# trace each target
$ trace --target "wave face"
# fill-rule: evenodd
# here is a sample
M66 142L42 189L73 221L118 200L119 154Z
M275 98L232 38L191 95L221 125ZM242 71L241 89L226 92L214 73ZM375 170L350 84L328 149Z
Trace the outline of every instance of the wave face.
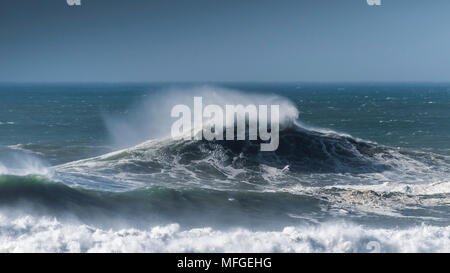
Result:
M71 180L85 187L102 187L112 190L122 191L147 186L159 186L171 188L186 188L190 187L221 190L246 190L261 191L287 189L300 186L311 187L337 186L378 185L391 182L398 185L411 186L408 191L422 183L436 183L445 182L450 160L449 156L397 149L354 138L348 135L316 129L306 129L295 123L280 132L280 148L273 152L260 152L259 141L240 141L174 140L170 138L157 139L148 141L131 148L89 159L73 162L55 167L56 176L66 181Z
M205 105L217 102L235 104L248 102L269 104L274 101L283 107L279 149L273 152L260 152L260 141L232 141L176 140L162 136L164 129L156 132L151 139L125 149L76 161L83 155L91 156L110 150L104 146L24 144L0 147L0 251L13 252L31 251L80 252L138 251L155 252L161 251L262 252L443 252L449 250L450 202L450 155L423 150L399 148L380 144L333 131L307 126L297 119L299 110L292 101L276 95L245 94L235 91L204 87L181 96L176 92L164 98L163 102L151 98L151 106L164 108L169 103L165 100L180 99L171 103L184 103L184 97L191 99L195 95L205 95ZM137 130L140 121L131 122L107 117L107 126L115 137L135 135L128 140L139 141L147 129ZM156 107L149 114L165 111ZM171 124L166 121L154 117L156 122Z

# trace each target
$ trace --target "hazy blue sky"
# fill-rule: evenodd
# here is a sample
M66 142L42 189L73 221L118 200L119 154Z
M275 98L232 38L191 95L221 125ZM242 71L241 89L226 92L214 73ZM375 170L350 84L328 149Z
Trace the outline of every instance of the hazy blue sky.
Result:
M127 0L82 0L81 7L69 7L64 0L0 0L0 81L114 81L361 81L450 81L450 0L382 0L382 7L367 6L366 0Z

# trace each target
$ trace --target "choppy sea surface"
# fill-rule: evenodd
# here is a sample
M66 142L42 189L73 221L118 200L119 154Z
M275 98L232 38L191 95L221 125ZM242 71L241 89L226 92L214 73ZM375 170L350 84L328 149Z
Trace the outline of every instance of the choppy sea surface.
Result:
M307 84L301 83L229 84L0 84L0 252L450 252L450 84ZM282 122L279 148L274 152L260 152L258 143L251 141L174 140L170 136L170 128L175 119L169 115L174 104L192 104L194 96L202 96L205 104L280 104Z

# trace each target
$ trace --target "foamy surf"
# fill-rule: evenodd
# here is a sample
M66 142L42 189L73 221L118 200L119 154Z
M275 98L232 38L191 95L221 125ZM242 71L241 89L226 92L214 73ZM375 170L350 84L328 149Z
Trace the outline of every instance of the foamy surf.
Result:
M366 252L376 253L387 252L450 252L450 228L424 225L408 228L387 229L366 227L352 224L330 222L318 227L309 226L299 227L289 226L276 231L256 231L240 228L224 231L220 231L207 227L191 229L182 229L179 224L173 224L145 229L122 229L118 230L102 229L74 222L70 223L63 223L53 218L42 218L30 216L11 218L0 214L0 252L136 252L266 252L301 253L328 252L343 253Z

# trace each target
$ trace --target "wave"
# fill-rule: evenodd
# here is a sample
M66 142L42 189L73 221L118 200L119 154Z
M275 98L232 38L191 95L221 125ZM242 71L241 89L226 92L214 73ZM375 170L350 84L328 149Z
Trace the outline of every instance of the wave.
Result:
M353 218L357 221L377 216L396 219L396 224L418 224L425 220L439 224L448 223L450 213L446 208L450 202L450 194L444 193L415 195L399 192L384 193L380 191L343 187L308 187L281 189L275 191L223 190L200 188L191 188L177 189L168 187L154 186L119 192L96 190L68 186L41 176L20 176L2 175L0 179L0 207L12 210L16 209L28 215L52 215L56 217L73 217L84 222L110 226L119 225L142 226L180 222L185 226L195 226L206 224L213 227L236 226L256 228L277 228L289 224L320 223L331 216ZM433 209L432 214L426 209Z
M280 144L278 150L271 152L260 152L259 141L235 141L175 140L171 138L154 139L130 148L85 160L73 162L55 167L56 179L67 181L73 185L118 191L122 191L147 186L159 186L171 188L180 188L193 187L222 190L277 190L296 186L369 185L395 182L408 184L448 182L448 168L450 164L450 157L441 155L397 149L334 132L306 128L295 122L280 131Z
M157 137L126 149L96 157L56 166L53 169L55 174L52 178L72 186L113 191L127 191L138 188L155 186L178 189L194 188L220 190L251 191L278 191L301 187L318 187L352 185L367 185L391 183L407 185L415 184L444 183L448 182L449 156L393 148L332 131L305 126L298 118L299 111L290 100L276 95L249 93L244 94L237 91L207 86L203 87L185 90L170 90L157 96L152 96L139 106L136 111L138 118L127 120L108 119L107 123L116 138L134 139L158 135ZM229 104L279 104L281 112L280 141L278 149L272 152L260 152L261 141L232 141L178 140L161 136L162 126L170 131L170 126L164 126L174 121L170 119L170 108L175 104L193 104L193 96L201 96L205 105L210 104L224 105ZM154 133L149 133L150 128L156 128ZM139 137L128 137L134 133Z
M97 225L118 226L116 225L145 226L170 223L176 221L181 221L184 226L197 226L202 223L213 227L236 226L246 226L254 228L262 227L266 228L311 221L307 215L316 214L323 202L316 198L309 196L279 192L266 193L255 192L222 191L202 189L188 189L180 190L158 187L143 188L124 192L97 191L71 187L39 176L0 176L0 207L30 215L42 215L66 218L75 218L87 223L93 223Z
M178 140L170 138L159 138L150 140L129 148L88 159L72 162L54 167L52 179L63 182L70 186L93 190L119 193L145 189L163 189L169 192L176 192L176 200L169 205L175 207L180 204L186 207L192 207L182 201L186 197L202 202L213 211L222 208L230 209L230 214L243 212L246 208L222 206L222 200L237 199L235 195L242 194L249 200L258 200L264 204L254 205L248 201L250 211L262 208L266 210L254 215L240 215L230 222L241 223L239 219L267 219L265 226L275 221L267 215L278 219L280 224L302 221L320 221L322 213L324 218L335 214L347 217L366 215L402 218L408 223L428 220L442 223L449 215L445 207L449 203L450 183L448 176L450 157L444 155L394 148L329 130L305 126L297 119L298 111L287 110L281 127L279 148L272 152L260 152L260 141L234 141ZM432 208L440 213L431 214L425 208ZM289 102L283 102L287 106L282 108L288 109ZM203 195L215 197L210 199ZM279 210L271 210L279 206Z

